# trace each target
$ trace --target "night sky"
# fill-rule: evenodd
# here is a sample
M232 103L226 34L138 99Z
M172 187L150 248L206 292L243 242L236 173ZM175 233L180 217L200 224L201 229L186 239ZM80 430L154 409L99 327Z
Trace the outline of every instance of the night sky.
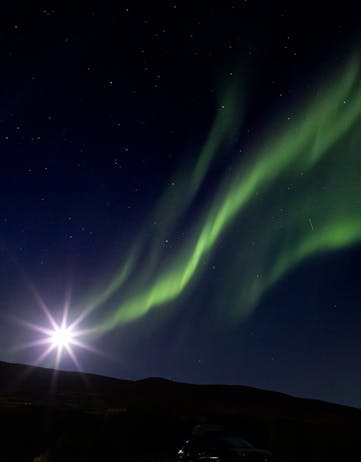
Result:
M225 1L213 2L118 2L107 4L56 6L28 2L29 6L0 14L0 150L1 154L0 209L0 360L89 372L133 379L155 376L196 383L240 384L361 407L361 313L360 306L361 244L361 8L345 1L335 6L282 1ZM69 345L54 348L52 331L62 328L69 333Z

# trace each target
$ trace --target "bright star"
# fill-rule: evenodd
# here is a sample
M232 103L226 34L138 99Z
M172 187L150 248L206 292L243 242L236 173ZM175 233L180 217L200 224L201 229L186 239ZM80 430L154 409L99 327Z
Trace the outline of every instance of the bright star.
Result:
M91 308L84 309L80 311L71 309L71 293L70 289L67 290L62 312L60 314L58 308L54 311L50 309L29 279L26 276L25 281L45 317L40 324L21 319L16 318L17 323L21 324L37 333L36 337L32 340L28 342L14 346L14 350L20 350L32 348L41 349L40 355L32 362L34 366L43 365L53 367L54 371L51 385L52 389L56 384L56 370L59 370L63 359L71 361L79 372L83 370L78 357L79 350L87 351L108 358L113 359L87 342L93 339L97 330L95 327L89 328L80 327L92 310Z
M93 353L102 354L98 350L81 340L85 336L89 338L95 329L80 329L79 326L87 315L87 311L83 310L77 317L71 316L70 301L70 292L67 296L63 308L63 312L59 319L54 316L49 308L34 287L28 282L30 288L44 314L46 319L46 323L41 325L23 320L17 320L26 326L37 332L41 336L32 341L19 346L19 349L43 346L45 347L39 357L35 360L35 365L43 364L48 357L54 356L54 368L58 369L63 358L69 357L79 371L83 370L76 355L76 350L79 349L87 350ZM70 315L73 320L70 321Z
M87 332L83 330L76 329L78 322L76 321L68 325L68 306L64 306L64 311L61 323L58 324L47 307L43 304L44 311L47 316L49 324L47 327L32 325L29 326L42 334L44 336L33 344L41 344L48 345L44 352L40 357L37 362L43 362L50 353L55 352L55 368L58 368L61 360L64 355L70 357L79 370L80 366L73 350L78 347L92 350L88 345L80 341L79 338Z
M54 347L56 347L62 349L63 347L68 348L72 343L73 337L72 332L70 328L58 327L52 333L51 331L50 339Z

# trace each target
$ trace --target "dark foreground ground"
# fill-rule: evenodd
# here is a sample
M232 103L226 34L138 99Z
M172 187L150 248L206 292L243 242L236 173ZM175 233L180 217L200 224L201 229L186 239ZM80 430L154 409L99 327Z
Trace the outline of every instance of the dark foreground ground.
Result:
M53 371L46 369L0 363L0 432L1 438L0 461L62 461L141 461L166 462L174 461L178 449L196 424L216 423L240 434L257 446L271 450L276 461L305 461L360 460L361 410L316 401L298 399L286 395L243 387L225 386L199 386L184 384L158 379L150 379L134 382L89 375L83 376L73 373L59 372L55 381Z

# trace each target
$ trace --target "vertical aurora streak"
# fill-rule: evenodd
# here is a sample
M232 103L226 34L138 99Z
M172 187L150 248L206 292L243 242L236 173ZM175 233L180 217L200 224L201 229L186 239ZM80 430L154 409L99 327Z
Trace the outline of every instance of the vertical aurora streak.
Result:
M137 268L137 279L144 281L151 277L157 266L162 255L160 250L165 237L170 234L197 194L217 154L222 149L227 149L231 148L242 124L245 106L245 99L244 82L239 78L234 80L223 90L218 93L217 113L207 137L194 165L182 166L174 176L172 187L167 189L150 214L145 226L152 228L154 222L162 224L150 239L141 234L137 236L125 261L107 286L87 303L88 312L105 302L130 278L142 254L147 254L146 263L140 272Z
M154 212L168 217L167 224L151 242L152 248L150 262L138 275L135 258L129 260L97 299L97 305L111 297L119 301L100 326L100 331L107 331L123 323L139 318L155 308L170 302L185 293L203 274L205 261L217 252L217 246L224 238L231 239L237 252L229 257L232 261L232 274L224 267L224 277L236 278L239 290L229 314L244 316L254 308L266 290L274 284L290 269L306 258L321 252L333 251L358 242L361 238L361 161L360 155L361 141L357 133L361 112L361 85L358 60L355 56L347 68L328 86L295 112L297 116L287 122L278 135L263 137L265 141L254 147L251 155L241 161L231 175L224 179L200 218L193 226L183 244L163 266L158 264L162 257L161 239L175 227L180 216L185 213L203 181L215 154L240 125L233 120L237 115L231 94L227 96L226 115L219 115L196 165L187 189L181 180L175 196L160 201ZM143 243L141 238L135 245L132 255L141 255ZM117 292L127 277L130 282L121 294ZM236 237L231 231L235 229L240 230Z

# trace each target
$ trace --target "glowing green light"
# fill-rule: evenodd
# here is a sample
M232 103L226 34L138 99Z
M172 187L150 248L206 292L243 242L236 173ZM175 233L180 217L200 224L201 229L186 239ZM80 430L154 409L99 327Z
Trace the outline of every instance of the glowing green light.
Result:
M233 313L242 316L250 312L265 291L271 286L289 269L304 259L320 252L336 250L357 242L361 239L360 199L361 195L361 143L359 137L361 106L361 89L357 59L353 59L348 67L324 91L320 91L309 103L294 109L295 117L285 122L278 135L258 138L266 140L254 148L254 152L241 162L232 175L225 178L198 222L190 229L188 238L172 259L168 259L165 266L158 265L163 253L158 238L153 241L153 262L139 276L133 272L130 286L112 312L104 321L101 330L108 330L122 323L139 318L154 308L170 302L181 295L202 276L204 260L217 250L217 245L236 225L241 231L235 247L239 249L239 256L230 256L237 271L228 277L237 278L239 292L233 304ZM231 122L236 113L232 110L225 116L220 115L202 152L186 189L183 182L171 201L162 200L155 213L170 218L160 230L160 239L175 226L180 215L186 210L203 180L215 153L238 124ZM129 272L126 265L103 293L102 300L115 293ZM141 243L135 245L141 253ZM255 244L250 250L250 241Z
M151 241L141 233L136 238L131 247L129 254L121 266L119 271L103 290L86 303L90 311L108 300L131 276L142 253L146 253L149 247L151 252L147 256L146 262L142 267L141 274L137 273L137 280L147 280L151 277L162 257L162 245L167 236L171 233L180 218L186 211L199 190L208 172L217 153L222 149L230 148L234 143L235 136L239 130L243 119L244 107L244 95L239 91L243 86L238 78L237 87L234 82L228 85L220 95L215 119L205 142L194 165L189 165L187 169L183 167L174 175L174 180L156 205L144 227L152 229L155 223L160 225L155 228Z

